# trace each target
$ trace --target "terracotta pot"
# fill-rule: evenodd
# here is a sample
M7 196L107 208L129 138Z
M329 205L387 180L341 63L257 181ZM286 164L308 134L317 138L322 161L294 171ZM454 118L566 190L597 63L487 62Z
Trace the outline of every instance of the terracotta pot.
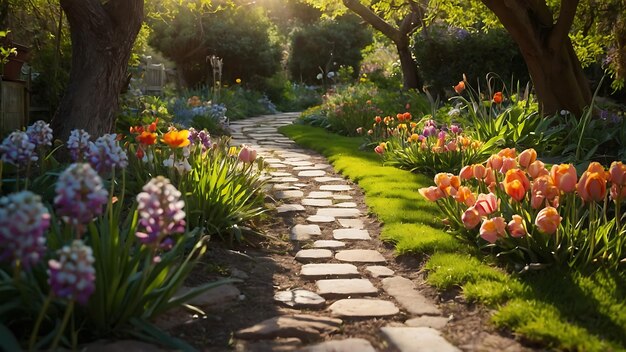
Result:
M8 42L1 44L5 46L17 48L17 55L9 55L8 62L4 65L2 73L2 80L19 80L21 75L21 69L24 63L29 59L30 49L23 45L15 43Z

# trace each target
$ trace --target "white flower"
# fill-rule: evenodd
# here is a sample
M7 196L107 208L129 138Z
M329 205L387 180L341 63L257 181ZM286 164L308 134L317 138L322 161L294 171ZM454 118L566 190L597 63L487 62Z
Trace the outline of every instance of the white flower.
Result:
M331 71L327 73L327 77L329 78L333 78L335 75L335 73Z
M459 116L461 112L460 109L456 108L451 109L448 113L448 114L450 117L454 117Z
M569 111L565 110L561 110L560 113L560 115L564 116L570 113Z
M319 80L321 80L323 77L322 73L320 73L315 77Z

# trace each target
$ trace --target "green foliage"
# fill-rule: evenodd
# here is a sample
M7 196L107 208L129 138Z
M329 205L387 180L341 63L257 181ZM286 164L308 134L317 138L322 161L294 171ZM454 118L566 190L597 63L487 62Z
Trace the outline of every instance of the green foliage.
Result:
M260 9L245 7L225 7L213 12L202 12L191 10L182 3L177 10L177 15L169 21L154 20L150 23L153 29L148 43L163 53L166 57L175 62L179 70L181 70L188 85L193 86L206 82L212 74L211 65L207 63L207 56L215 55L223 59L222 82L234 82L237 77L248 83L260 84L263 78L273 76L280 67L280 47L270 40L271 24Z
M293 83L288 80L286 74L282 72L276 74L265 81L264 91L270 101L276 104L276 108L280 111L288 112L289 111L301 111L310 107L321 104L321 94L315 87L304 84Z
M333 20L325 20L311 26L307 26L295 31L292 36L291 43L291 54L288 65L292 79L308 83L322 83L322 78L326 79L331 72L336 73L342 65L352 67L354 74L358 75L360 63L362 59L361 50L372 42L372 34L367 28L363 26L355 16L344 16ZM317 78L321 73L321 79Z

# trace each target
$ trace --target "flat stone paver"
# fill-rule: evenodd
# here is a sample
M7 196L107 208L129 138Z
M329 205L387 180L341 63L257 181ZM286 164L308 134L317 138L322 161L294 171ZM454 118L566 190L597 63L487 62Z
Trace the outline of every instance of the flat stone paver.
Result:
M332 198L336 200L349 200L353 198L351 195L341 194L333 194Z
M305 171L301 171L298 173L298 177L318 177L322 176L326 174L326 172L321 170L303 170Z
M313 292L307 290L301 289L297 289L293 290L276 292L274 296L274 300L293 308L320 308L324 306L326 302L324 298L317 294Z
M458 352L462 351L449 343L446 339L442 337L439 331L428 327L383 327L381 330L382 335L395 347L402 352L430 352L434 351L441 352Z
M337 219L333 218L335 217L329 216L312 215L306 218L306 220L309 222L318 223L326 223L333 222Z
M292 177L293 175L291 173L285 172L269 172L270 176L275 177Z
M336 177L332 177L324 176L322 177L316 177L314 180L314 181L319 183L336 182L341 182L345 181L344 179ZM319 175L317 176L321 176L323 175Z
M268 182L273 183L283 183L298 182L299 180L298 178L292 177L277 177L269 180Z
M447 317L435 316L429 316L425 315L420 317L410 319L404 322L406 326L413 327L428 327L440 330L444 328L447 324L449 320Z
M319 280L315 282L318 289L318 294L325 297L333 297L331 298L344 297L369 296L378 294L378 290L368 279L328 279L324 280Z
M313 345L311 345L299 350L301 352L377 352L370 343L370 342L364 339L358 338L350 338L343 340L334 340L328 341Z
M343 320L309 315L297 314L299 315L284 315L268 319L252 326L235 332L235 337L243 339L255 340L262 339L273 339L277 337L295 337L305 341L313 341L319 339L323 334L327 334L339 331Z
M385 258L379 252L374 250L354 249L348 250L341 250L335 254L335 259L345 262L366 263L382 263L386 262Z
M317 210L317 215L324 215L338 217L347 218L353 217L358 217L362 214L359 209L349 208L322 208Z
M272 188L272 190L276 191L293 190L298 190L301 188L298 186L287 183L276 183Z
M389 277L394 275L394 271L384 266L367 266L365 269L371 276L376 278L383 277Z
M364 224L362 220L358 219L349 219L339 218L341 219L337 219L342 227L347 228L355 228L360 229L364 228Z
M343 264L324 263L320 264L306 264L302 266L300 274L303 278L308 279L340 278L354 278L360 276L357 267L351 264Z
M271 168L276 169L287 168L287 165L286 165L279 163L270 163L268 166Z
M346 245L346 243L341 241L333 240L318 240L313 243L314 248L329 248L333 249L340 248L344 248Z
M369 318L388 317L393 316L399 313L399 309L395 306L393 302L377 299L343 299L335 302L328 307L332 314L334 316L346 318Z
M311 191L307 197L308 198L331 198L333 197L333 193L329 191Z
M302 205L318 207L327 207L332 205L332 201L331 199L313 198L305 198L301 200Z
M317 236L321 235L321 230L318 225L312 224L305 225L299 224L292 227L291 232L291 240L308 240L312 236Z
M283 204L276 208L276 209L278 213L292 212L305 211L305 207L300 204Z
M354 202L342 202L334 205L335 207L344 208L356 208L357 206L358 205Z
M283 191L279 191L275 193L275 197L279 199L281 199L300 198L304 196L304 193L300 190L287 190Z
M348 228L346 229L339 229L333 230L333 238L337 240L370 240L371 238L367 230L359 229Z
M328 249L304 249L297 252L295 256L295 259L300 262L306 263L313 262L318 262L328 260L332 258L332 251Z
M237 287L231 284L225 284L213 288L187 301L189 304L201 307L209 307L223 305L228 302L232 302L238 299L241 293ZM177 296L182 296L194 288L183 286L177 291Z
M320 185L320 190L325 191L347 191L352 190L352 187L348 185L322 185L321 187Z
M441 315L441 311L421 293L415 289L415 286L411 280L400 276L386 278L382 280L383 288L389 295L393 296L400 305L409 313L415 315Z
M286 160L282 163L285 164L293 166L311 166L314 164L309 161L288 161Z

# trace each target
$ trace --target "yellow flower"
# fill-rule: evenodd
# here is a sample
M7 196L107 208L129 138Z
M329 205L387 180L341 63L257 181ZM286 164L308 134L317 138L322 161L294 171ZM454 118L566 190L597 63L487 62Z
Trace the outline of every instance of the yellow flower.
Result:
M189 135L189 130L181 130L179 131L175 130L171 130L163 135L162 141L166 144L172 148L179 148L184 147L190 144Z
M242 80L239 78L238 78L234 81L238 84L241 84Z

